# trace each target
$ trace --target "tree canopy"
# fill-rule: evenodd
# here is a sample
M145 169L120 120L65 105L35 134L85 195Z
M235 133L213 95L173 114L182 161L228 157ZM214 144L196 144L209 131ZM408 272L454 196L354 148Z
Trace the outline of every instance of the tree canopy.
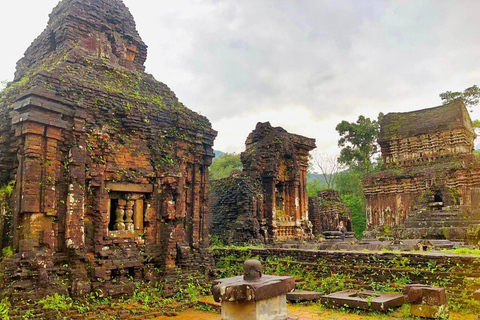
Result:
M232 153L225 153L216 158L215 158L211 166L209 167L210 179L213 180L229 177L231 172L234 170L242 170L243 166L240 158L240 154Z
M379 133L379 122L383 115L384 114L380 113L377 120L372 120L361 115L356 122L348 122L344 120L336 126L336 130L338 131L341 138L338 141L338 146L342 148L338 159L340 163L342 163L352 168L362 169L365 175L372 169L372 158L374 154L378 152L377 138Z
M448 91L444 92L439 95L442 100L443 104L447 104L454 100L461 98L464 102L467 108L471 109L470 110L480 102L480 88L476 85L467 88L462 92L458 92Z

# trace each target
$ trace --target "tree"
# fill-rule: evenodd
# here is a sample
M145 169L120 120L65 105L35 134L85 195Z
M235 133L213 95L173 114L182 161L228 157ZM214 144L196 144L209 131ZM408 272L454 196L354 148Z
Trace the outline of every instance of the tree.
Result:
M341 198L344 204L350 208L351 215L352 225L353 230L357 239L361 239L364 232L366 228L366 216L364 211L364 207L365 207L362 195L355 194L341 194Z
M348 169L337 174L336 181L336 188L340 194L356 194L363 197L363 187L361 182L364 177L363 171L354 169Z
M0 91L1 91L7 86L8 82L7 80L0 80Z
M338 161L352 168L358 168L362 170L366 176L373 166L372 161L373 155L378 152L377 138L379 133L379 122L384 115L380 113L377 120L372 120L361 115L358 118L357 122L351 122L343 121L336 126L336 129L339 133L341 137L338 142L338 146L342 147Z
M323 177L323 181L325 185L326 189L330 189L334 188L335 184L335 180L337 175L341 170L345 169L342 163L338 162L339 155L330 155L326 153L314 152L312 158L312 167L315 169L319 169Z
M480 101L480 88L476 85L474 85L468 88L467 88L462 92L456 92L448 91L444 92L439 95L442 100L443 104L447 104L457 99L462 98L467 108L469 108L472 112L472 108L477 105Z
M307 193L308 197L317 197L317 195L318 191L325 190L326 188L326 186L324 182L320 179L314 179L310 181L307 181L306 190L307 188Z
M229 177L233 170L242 170L243 166L240 158L240 154L232 153L225 153L216 158L215 158L212 164L209 169L210 177L211 180L215 180L223 178Z

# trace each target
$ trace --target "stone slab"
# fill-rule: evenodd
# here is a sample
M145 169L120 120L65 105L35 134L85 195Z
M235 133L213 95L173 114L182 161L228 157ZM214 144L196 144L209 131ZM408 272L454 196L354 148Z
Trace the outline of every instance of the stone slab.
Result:
M215 301L219 302L230 301L258 301L271 298L275 296L281 295L291 291L295 288L295 282L293 277L285 276L277 276L263 275L259 280L251 281L245 281L243 276L239 276L225 279L214 280L212 291Z
M296 302L317 301L321 299L321 298L324 294L323 292L303 291L293 291L295 292L290 292L286 294L286 299L289 301Z
M145 193L149 193L153 192L153 185L151 184L145 184L125 183L121 183L123 182L116 183L108 182L107 181L106 186L110 191L131 192Z
M405 298L403 295L394 293L379 293L371 291L345 290L344 291L336 292L322 297L322 302L328 305L339 307L343 307L356 308L365 310L386 311L391 308L399 307L405 303Z

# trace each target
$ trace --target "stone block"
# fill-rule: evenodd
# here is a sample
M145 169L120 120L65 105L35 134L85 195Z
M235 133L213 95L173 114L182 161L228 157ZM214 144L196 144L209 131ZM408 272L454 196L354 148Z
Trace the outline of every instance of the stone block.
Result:
M414 304L423 305L438 306L447 304L447 298L446 294L445 289L428 285L414 284L404 286L404 294L406 295L406 299L407 303Z
M289 301L294 302L298 302L317 301L321 299L321 298L324 294L323 292L303 291L293 291L295 292L290 292L286 294L286 299Z
M48 127L47 130L47 134L46 132L47 137L53 139L57 140L61 140L62 136L62 130L58 128L52 127Z
M128 192L132 192L149 193L153 192L153 185L151 184L146 184L124 183L115 183L107 182L106 186L109 190L113 191Z
M405 303L405 298L402 294L388 293L379 293L371 291L345 290L344 291L336 292L322 297L322 302L328 305L339 307L343 307L356 308L365 310L386 311L391 308L399 307Z
M43 135L45 130L45 126L41 124L30 122L26 123L24 123L22 127L22 133L25 134L30 134Z
M103 268L98 267L96 268L95 269L95 277L98 278L103 279L107 279L108 277L106 270Z
M286 299L285 294L282 295L263 300L258 301L240 302L236 301L228 302L222 302L221 315L222 313L222 320L287 320L287 314Z
M412 316L425 318L440 319L447 319L449 314L448 309L448 305L435 306L429 305L411 305L411 309L410 309Z

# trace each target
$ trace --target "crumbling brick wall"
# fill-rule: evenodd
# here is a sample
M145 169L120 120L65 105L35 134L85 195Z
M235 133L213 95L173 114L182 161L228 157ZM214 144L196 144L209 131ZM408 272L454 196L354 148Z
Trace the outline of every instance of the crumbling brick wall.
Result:
M266 235L266 222L264 218L263 205L263 198L261 188L258 182L243 174L237 174L232 177L211 181L211 193L210 200L213 220L212 221L211 233L219 238L222 242L239 244L248 243L264 243Z
M14 180L13 238L9 244L17 254L2 263L3 274L0 280L4 294L14 293L19 297L37 297L55 291L69 290L72 295L80 295L95 289L111 295L129 292L134 286L128 279L160 280L176 273L179 266L207 274L212 264L205 249L208 244L208 167L213 156L212 144L216 134L208 120L185 107L168 87L144 72L147 48L136 31L134 19L121 0L63 0L52 12L48 26L32 44L18 63L14 81L0 95L0 137L0 165L4 169L0 178L2 185ZM64 277L62 284L53 283ZM30 271L38 277L27 276Z

